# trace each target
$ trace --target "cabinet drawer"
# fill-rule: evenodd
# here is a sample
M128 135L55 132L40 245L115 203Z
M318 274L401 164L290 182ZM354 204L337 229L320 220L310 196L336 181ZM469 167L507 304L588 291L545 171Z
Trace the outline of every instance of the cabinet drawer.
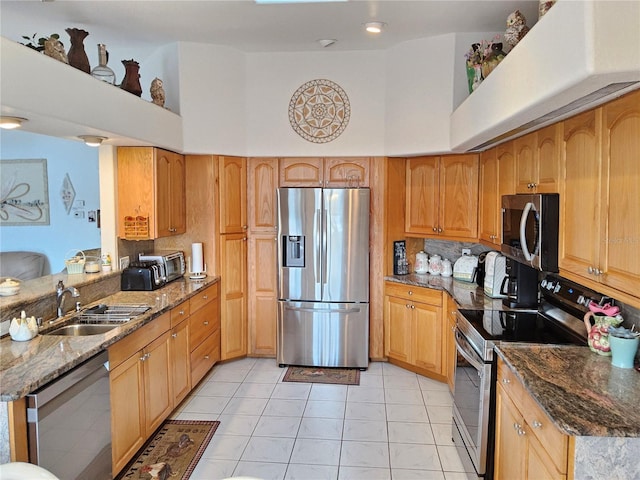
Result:
M170 311L171 321L171 328L173 328L188 317L190 314L190 303L187 299L187 301L183 302L179 305L175 307Z
M527 392L523 392L523 396L521 405L522 409L522 414L529 428L527 429L538 439L560 473L567 474L568 441L568 435L564 434L553 424L551 420L543 411L536 401Z
M438 306L442 306L442 291L438 290L391 282L385 282L385 295L403 298L409 300Z
M498 358L497 377L497 381L504 389L515 404L520 405L524 394L525 394L524 387L514 373L501 358Z
M170 314L167 312L148 323L139 329L133 332L108 348L109 356L110 368L114 368L146 346L152 341L170 329Z
M215 299L218 298L219 292L219 283L217 283L209 287L208 287L201 292L199 292L189 300L190 304L190 311L194 312Z
M192 386L195 386L213 366L220 358L220 330L217 330L214 334L209 337L190 354L191 368Z
M220 321L216 302L207 305L194 312L189 319L189 342L190 350L192 351L197 347L208 337L215 331L220 329Z

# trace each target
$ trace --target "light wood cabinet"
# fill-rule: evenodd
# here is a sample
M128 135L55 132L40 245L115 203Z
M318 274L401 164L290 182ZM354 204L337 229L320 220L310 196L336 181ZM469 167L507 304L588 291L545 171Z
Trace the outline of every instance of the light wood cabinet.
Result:
M277 233L276 190L278 186L278 158L250 158L248 164L248 191L249 235L247 256L248 260L248 297L247 302L248 324L248 355L275 357L276 351L277 280L277 248L276 237Z
M279 187L329 187L333 188L362 187L369 187L369 181L370 157L323 158L319 157L289 157L280 159L279 182Z
M406 204L405 231L407 234L450 239L476 239L478 230L478 191L479 159L478 155L454 155L438 157L416 157L407 159L405 200Z
M564 121L563 176L562 182L559 263L561 273L574 280L637 306L640 288L640 257L636 254L640 236L640 156L640 92L634 92L601 107L578 115Z
M439 380L445 380L443 369L443 338L442 295L441 291L395 283L388 281L385 285L384 315L385 335L385 353L391 362L408 369Z
M502 359L498 359L497 373L495 463L494 477L498 480L505 479L565 479L572 474L569 458L574 456L569 454L573 449L573 439L556 428L550 418L544 413L519 380Z
M185 185L186 167L184 157L176 153L152 147L117 147L117 194L118 216L118 234L119 238L139 240L160 238L186 233L186 210Z
M174 406L179 404L188 395L191 390L191 374L189 340L189 301L185 301L180 305L174 308L170 311L171 323L170 359L173 396L173 400Z
M559 171L561 152L561 124L554 124L514 140L516 163L516 193L559 193Z
M507 142L480 154L480 181L479 236L480 241L491 246L500 245L502 240L501 236L502 222L501 202L502 196L515 193L515 183L514 174L515 166L512 142Z
M246 296L247 248L247 234L230 234L221 236L220 248L221 270L221 359L226 360L247 355L247 300Z
M219 187L220 196L219 215L220 221L219 230L221 234L241 233L246 232L247 228L246 196L247 174L247 167L246 158L240 157L218 156L218 163Z
M192 386L197 385L206 374L220 358L221 329L220 318L220 288L218 282L199 292L189 300L190 315L188 320L189 348L189 355L191 370L190 374Z
M173 407L173 394L170 369L170 314L166 313L113 345L109 348L111 404L112 416L111 424L112 436L112 461L114 474L122 469L171 411Z

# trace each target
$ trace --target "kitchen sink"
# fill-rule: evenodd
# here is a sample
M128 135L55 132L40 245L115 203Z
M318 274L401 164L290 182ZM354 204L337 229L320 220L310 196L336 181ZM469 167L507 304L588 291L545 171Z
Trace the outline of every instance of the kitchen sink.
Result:
M75 324L75 323L60 327L48 332L44 333L46 335L75 336L84 336L102 334L107 332L119 326L118 324Z
M43 332L44 335L79 336L95 335L105 333L119 326L148 311L152 307L142 304L119 304L113 305L99 304L80 312L76 313L62 325L49 331Z

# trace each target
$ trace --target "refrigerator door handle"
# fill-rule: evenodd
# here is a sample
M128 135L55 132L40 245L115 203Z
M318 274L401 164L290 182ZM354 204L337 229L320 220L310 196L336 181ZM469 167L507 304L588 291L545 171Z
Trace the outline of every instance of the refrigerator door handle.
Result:
M297 307L285 306L286 310L302 312L311 313L320 313L322 312L339 313L347 314L352 313L358 313L362 310L358 307L337 309L335 308L324 308L324 309L304 307Z
M322 210L318 209L316 212L316 229L315 252L314 256L315 262L314 274L315 280L315 284L320 283L322 272L321 274L322 260L322 247L321 243L322 229ZM320 279L318 279L318 274L320 274Z
M327 223L328 216L327 213L327 209L322 209L323 214L322 223L323 227L322 260L322 269L321 273L322 277L323 285L327 285L328 284L327 265L327 259L329 254L328 250L328 246L331 239L329 237L330 233L330 229ZM323 296L324 294L324 286L323 287Z

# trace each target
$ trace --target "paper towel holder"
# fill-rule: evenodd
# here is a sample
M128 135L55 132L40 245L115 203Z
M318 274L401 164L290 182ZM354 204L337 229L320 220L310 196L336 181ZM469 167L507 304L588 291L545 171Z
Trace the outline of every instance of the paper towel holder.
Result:
M202 243L192 243L192 256L188 259L189 267L189 279L203 279L207 277L206 269L206 265L203 258Z

